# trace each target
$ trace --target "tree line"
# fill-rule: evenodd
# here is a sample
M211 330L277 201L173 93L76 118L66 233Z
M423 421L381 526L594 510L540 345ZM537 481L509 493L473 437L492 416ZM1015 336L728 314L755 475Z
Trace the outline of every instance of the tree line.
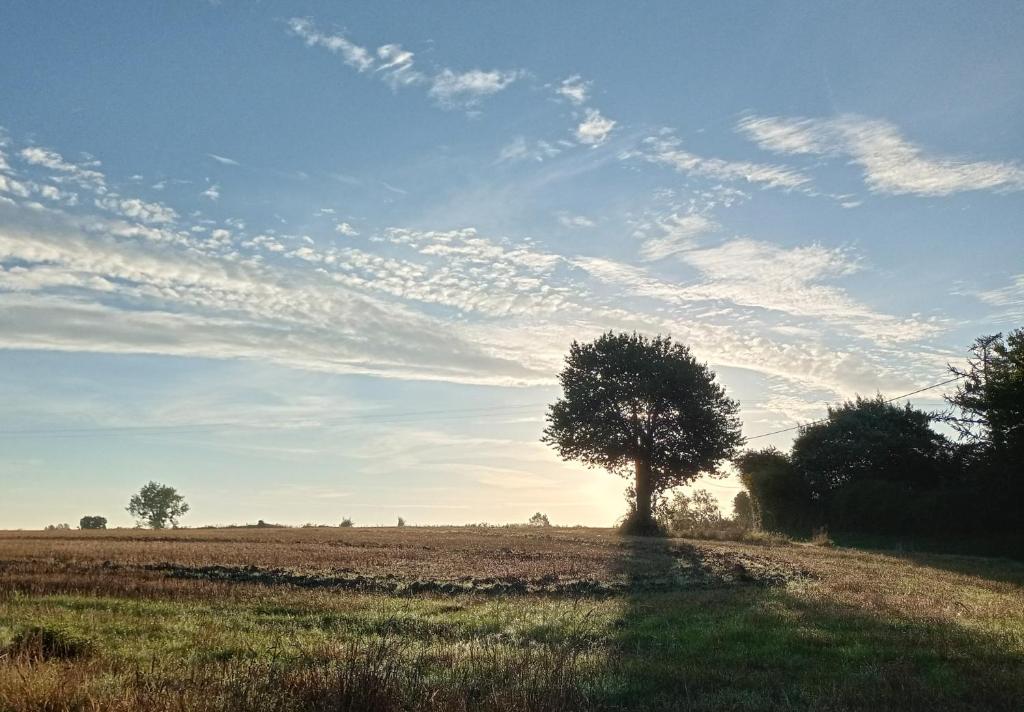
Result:
M979 338L970 348L966 367L949 366L958 384L943 413L930 413L875 397L858 397L830 407L826 419L801 426L789 452L771 448L744 450L737 402L729 398L706 365L697 361L687 347L668 338L608 332L589 344L573 343L559 378L563 394L549 409L543 440L563 456L631 478L627 497L631 508L621 528L629 534L656 534L662 529L654 514L664 507L666 493L705 474L723 474L726 462L735 464L745 489L734 502L736 519L757 528L802 536L822 527L837 532L942 536L1020 533L1024 490L1024 328L1012 332ZM949 425L955 437L948 437L935 429L936 423Z

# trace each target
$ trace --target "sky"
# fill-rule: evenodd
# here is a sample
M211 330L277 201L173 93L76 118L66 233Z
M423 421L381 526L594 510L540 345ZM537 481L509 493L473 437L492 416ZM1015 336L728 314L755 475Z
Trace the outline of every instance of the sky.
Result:
M709 364L740 408L749 445L788 447L794 432L755 437L823 416L827 404L858 394L895 396L942 381L975 337L1024 326L1024 8L1018 3L602 3L310 2L42 3L11 0L0 15L0 528L37 528L94 513L128 526L127 498L149 479L175 485L192 506L185 525L253 522L391 524L401 515L411 524L522 521L540 509L556 524L610 525L624 512L624 479L559 460L539 439L567 346L610 330L669 334ZM700 480L728 508L740 485L730 477ZM942 387L915 396L918 408L940 409Z

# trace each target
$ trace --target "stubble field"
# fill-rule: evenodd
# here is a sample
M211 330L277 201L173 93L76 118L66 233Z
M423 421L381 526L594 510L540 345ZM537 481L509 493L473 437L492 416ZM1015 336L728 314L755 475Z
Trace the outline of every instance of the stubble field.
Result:
M837 709L1018 709L1024 694L1024 566L1007 560L915 554L884 554L797 544L782 546L621 537L608 529L463 528L241 529L0 532L0 710L308 710Z

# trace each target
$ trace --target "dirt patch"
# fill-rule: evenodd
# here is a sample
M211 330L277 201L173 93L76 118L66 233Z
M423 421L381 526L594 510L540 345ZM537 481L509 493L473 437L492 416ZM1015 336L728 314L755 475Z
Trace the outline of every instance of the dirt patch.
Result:
M812 572L786 566L765 557L694 550L688 547L672 550L660 563L668 565L648 567L637 561L628 567L630 571L605 579L569 577L551 574L536 578L518 576L486 577L465 576L456 579L426 578L410 579L392 575L365 575L346 569L308 572L279 568L216 565L194 566L168 562L142 565L138 568L179 579L337 590L398 595L433 595L450 596L476 594L491 596L517 596L534 594L580 598L609 596L635 592L666 591L739 586L783 586L790 582L816 578Z

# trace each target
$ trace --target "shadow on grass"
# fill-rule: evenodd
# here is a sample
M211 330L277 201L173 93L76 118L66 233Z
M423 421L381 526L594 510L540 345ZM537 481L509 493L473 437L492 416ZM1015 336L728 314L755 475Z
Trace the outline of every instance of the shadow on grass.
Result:
M640 710L891 710L1017 710L1024 695L1024 659L1012 634L999 638L952 624L889 617L800 593L799 587L814 584L766 585L745 584L723 575L699 588L645 593L634 587L618 626L607 676L599 693L591 698L598 708ZM628 539L622 566L629 575L671 577L700 561L691 547L670 540Z
M919 565L990 580L1024 586L1024 535L1016 543L1008 540L997 543L990 541L980 542L973 540L927 540L865 535L836 535L835 540L839 545L903 559Z

